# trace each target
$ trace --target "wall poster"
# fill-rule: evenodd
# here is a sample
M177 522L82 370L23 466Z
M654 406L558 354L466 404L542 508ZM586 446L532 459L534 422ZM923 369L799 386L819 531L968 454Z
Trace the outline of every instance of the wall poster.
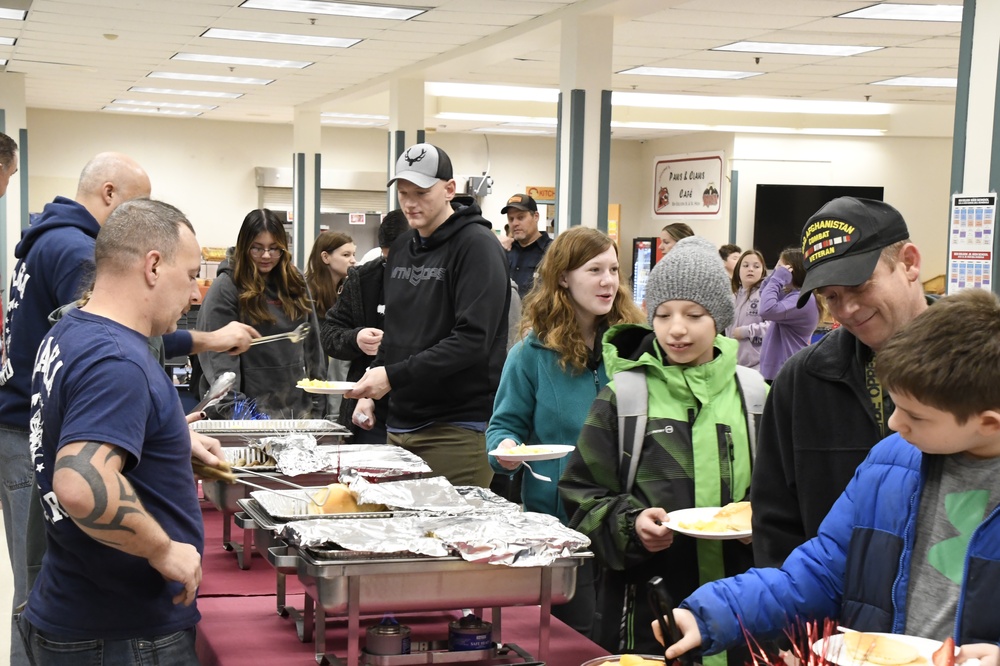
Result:
M981 196L972 196L961 194L953 195L952 200L950 226L947 294L951 294L964 288L972 287L992 290L992 277L997 193Z
M724 152L664 156L656 157L654 167L653 208L654 217L663 219L668 218L695 217L714 219L720 218L723 183Z

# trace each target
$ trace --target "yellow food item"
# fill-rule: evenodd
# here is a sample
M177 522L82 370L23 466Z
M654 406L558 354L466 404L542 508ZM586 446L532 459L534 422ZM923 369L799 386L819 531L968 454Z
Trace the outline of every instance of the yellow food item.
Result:
M683 522L678 523L679 527L690 530L705 532L745 532L751 530L751 506L749 502L738 502L728 504L720 509L710 520Z
M863 661L880 666L900 666L911 663L920 657L917 648L907 644L884 636L880 636L858 632L849 632L844 635L844 650L847 656L858 661Z
M336 384L333 382L315 379L300 379L297 385L300 386L312 388L333 388Z
M598 666L663 666L663 660L658 660L646 659L638 655L626 654L616 659L603 662Z
M317 515L328 514L357 513L359 509L355 494L345 485L340 483L333 483L324 488L317 491L312 496L313 500L308 505L308 513Z
M547 447L537 446L530 446L521 444L502 452L508 455L531 455L547 453L550 451Z

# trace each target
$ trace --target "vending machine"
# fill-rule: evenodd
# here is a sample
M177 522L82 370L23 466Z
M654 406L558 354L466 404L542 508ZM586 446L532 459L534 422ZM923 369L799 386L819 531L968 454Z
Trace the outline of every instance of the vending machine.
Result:
M633 239L633 254L632 285L634 301L638 304L643 304L645 297L645 288L649 272L662 257L660 246L660 239L656 237L641 237Z

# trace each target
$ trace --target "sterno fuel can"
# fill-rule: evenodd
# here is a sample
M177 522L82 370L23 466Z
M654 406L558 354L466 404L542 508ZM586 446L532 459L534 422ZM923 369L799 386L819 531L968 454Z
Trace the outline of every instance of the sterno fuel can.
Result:
M462 618L449 623L449 637L448 646L450 651L466 651L487 649L492 647L492 624L484 621L474 615L470 614Z
M375 655L392 655L411 654L411 631L408 626L383 621L379 624L370 626L366 631L366 652Z

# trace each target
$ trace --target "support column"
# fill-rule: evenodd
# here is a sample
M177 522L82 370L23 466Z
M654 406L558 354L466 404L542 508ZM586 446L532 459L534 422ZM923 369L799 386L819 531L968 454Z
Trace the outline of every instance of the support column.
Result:
M1000 78L998 74L998 54L1000 50L1000 3L980 0L965 0L964 6L956 104L952 175L952 192L978 193L997 190L1000 186L1000 119L996 113Z
M320 112L319 108L303 107L295 107L294 114L293 147L293 210L294 222L293 226L295 238L294 261L299 268L304 270L307 258L315 238L319 235L321 200L321 129Z
M561 42L560 103L557 155L556 232L580 225L598 228L606 232L610 163L611 86L614 17L589 15L569 18L563 21Z
M953 140L951 192L979 195L1000 190L1000 118L996 108L1000 101L1000 4L992 0L964 0ZM994 219L991 290L1000 295L998 252L1000 245ZM950 250L950 226L946 225L947 243Z
M394 79L390 84L390 117L387 153L387 181L394 172L396 160L408 146L425 141L424 125L425 97L423 78L406 78L404 79ZM387 190L387 212L398 208L395 183Z
M0 281L4 290L3 299L6 305L6 290L9 279L9 269L13 264L13 250L20 237L21 228L28 226L29 221L28 192L28 157L24 75L17 73L2 73L0 77L0 130L18 142L18 172L10 181L6 194L0 201Z

